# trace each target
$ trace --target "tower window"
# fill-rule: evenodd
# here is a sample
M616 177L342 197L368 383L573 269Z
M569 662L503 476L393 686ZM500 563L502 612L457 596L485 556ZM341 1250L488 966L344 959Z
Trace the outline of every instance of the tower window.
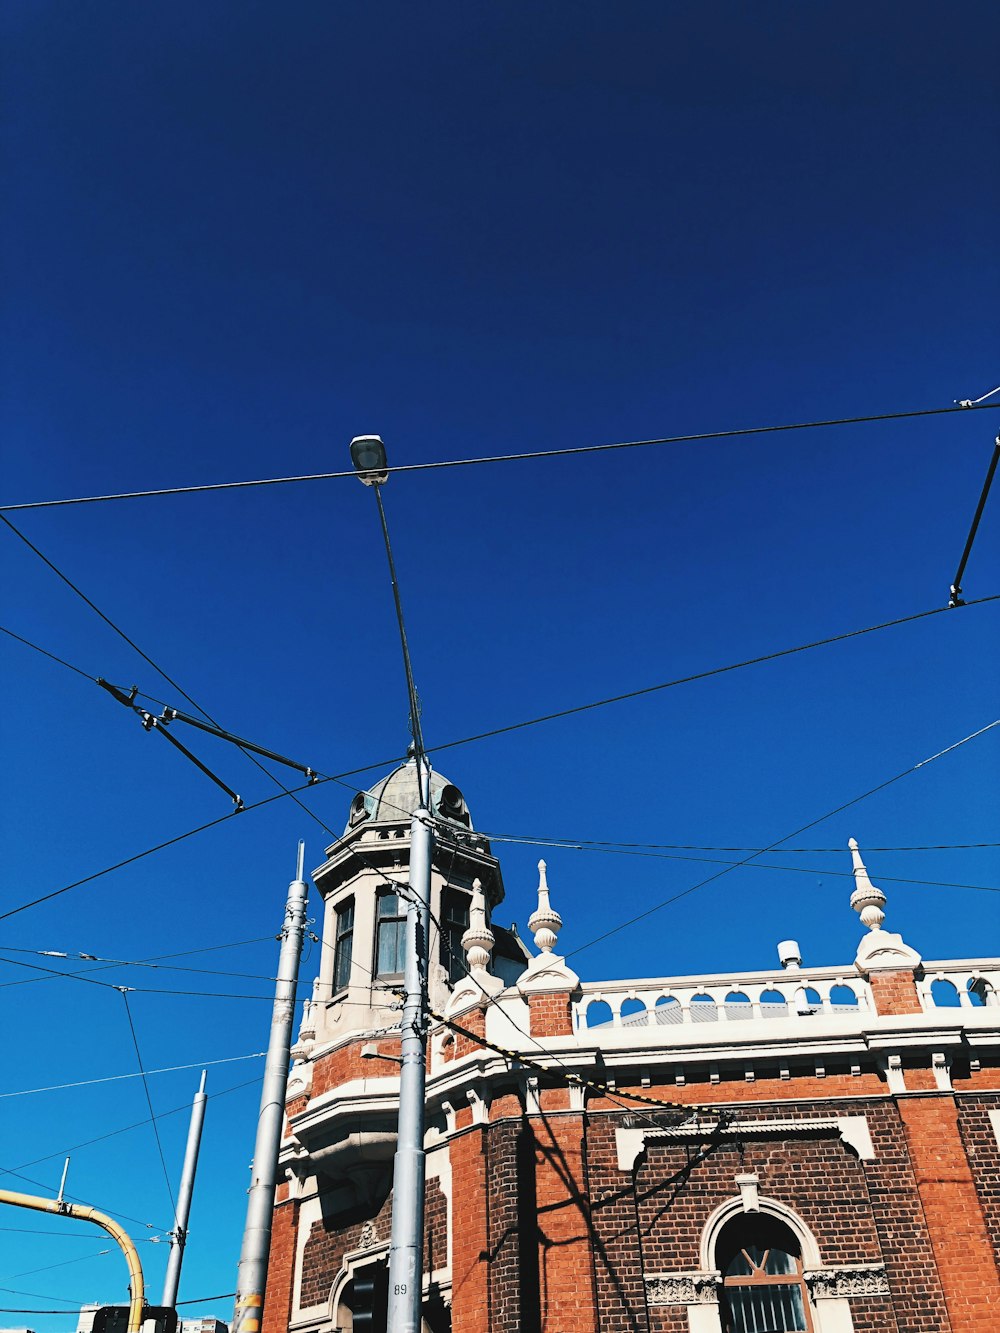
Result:
M812 1333L813 1326L804 1281L800 1244L790 1229L774 1217L756 1213L740 1215L724 1227L717 1244L717 1263L723 1274L723 1326L727 1333Z
M333 988L335 994L349 986L352 963L354 916L354 899L350 898L340 904L336 910L335 943Z
M406 904L396 892L386 891L378 894L376 961L377 974L381 976L403 974L405 966L405 940Z
M466 973L465 955L461 942L470 922L470 900L467 895L453 889L445 891L444 898L441 943L441 963L447 969L449 981L454 986Z

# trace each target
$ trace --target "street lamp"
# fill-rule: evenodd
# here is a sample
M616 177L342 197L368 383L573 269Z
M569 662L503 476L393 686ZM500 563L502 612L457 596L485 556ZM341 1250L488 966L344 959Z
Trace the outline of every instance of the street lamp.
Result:
M353 465L358 472L360 480L367 486L376 486L386 482L388 475L387 459L383 441L379 435L362 435L352 439L350 448Z
M374 489L388 562L404 664L410 714L410 728L418 779L418 802L411 821L405 951L404 1000L401 1024L400 1087L397 1144L393 1169L393 1194L388 1278L388 1333L421 1333L425 1180L424 1128L427 1007L426 998L433 828L429 807L429 766L423 745L418 703L404 623L401 601L380 487L388 478L387 452L379 435L356 436L351 443L352 461L362 483ZM369 1059L374 1055L370 1044L361 1053Z

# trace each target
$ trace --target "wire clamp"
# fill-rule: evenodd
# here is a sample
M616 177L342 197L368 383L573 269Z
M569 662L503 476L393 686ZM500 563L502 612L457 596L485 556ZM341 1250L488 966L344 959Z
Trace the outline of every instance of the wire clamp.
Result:
M966 605L962 595L962 588L956 584L952 584L950 588L950 598L948 604L948 608L953 608Z

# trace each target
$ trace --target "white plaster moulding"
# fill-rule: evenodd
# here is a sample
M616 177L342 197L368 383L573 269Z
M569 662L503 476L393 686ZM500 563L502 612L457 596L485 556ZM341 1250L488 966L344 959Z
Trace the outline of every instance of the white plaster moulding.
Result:
M721 1138L734 1140L759 1137L789 1137L836 1136L853 1149L860 1160L872 1160L876 1156L866 1117L862 1115L806 1119L778 1118L739 1121L721 1126L719 1120L690 1121L681 1125L654 1129L648 1127L615 1129L619 1171L630 1172L649 1141L655 1140L703 1142L716 1135Z
M291 1118L290 1124L294 1134L334 1120L343 1115L356 1115L360 1113L395 1113L398 1109L399 1100L398 1087L394 1090L365 1090L359 1081L339 1086L336 1096L330 1099L323 1098L309 1103L303 1111Z

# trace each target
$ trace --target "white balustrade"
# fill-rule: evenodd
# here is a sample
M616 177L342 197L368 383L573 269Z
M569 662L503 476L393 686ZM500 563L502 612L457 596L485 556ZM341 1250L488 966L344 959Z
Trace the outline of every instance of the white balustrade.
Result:
M847 969L808 969L802 970L658 979L640 982L585 983L581 998L574 1004L576 1029L655 1027L672 1024L752 1022L791 1018L803 1020L816 1015L849 1014L873 1009L869 984Z
M964 1010L1000 1008L1000 966L995 959L924 963L922 978L916 983L923 1010L929 1012L946 1008L960 1008Z
M755 1022L778 1020L810 1021L855 1013L874 1015L875 1009L869 984L849 968L821 968L584 984L573 1011L576 1029L650 1028L673 1024ZM1000 962L991 960L925 963L923 975L916 983L923 1011L932 1012L951 1007L967 1012L1000 1007Z

